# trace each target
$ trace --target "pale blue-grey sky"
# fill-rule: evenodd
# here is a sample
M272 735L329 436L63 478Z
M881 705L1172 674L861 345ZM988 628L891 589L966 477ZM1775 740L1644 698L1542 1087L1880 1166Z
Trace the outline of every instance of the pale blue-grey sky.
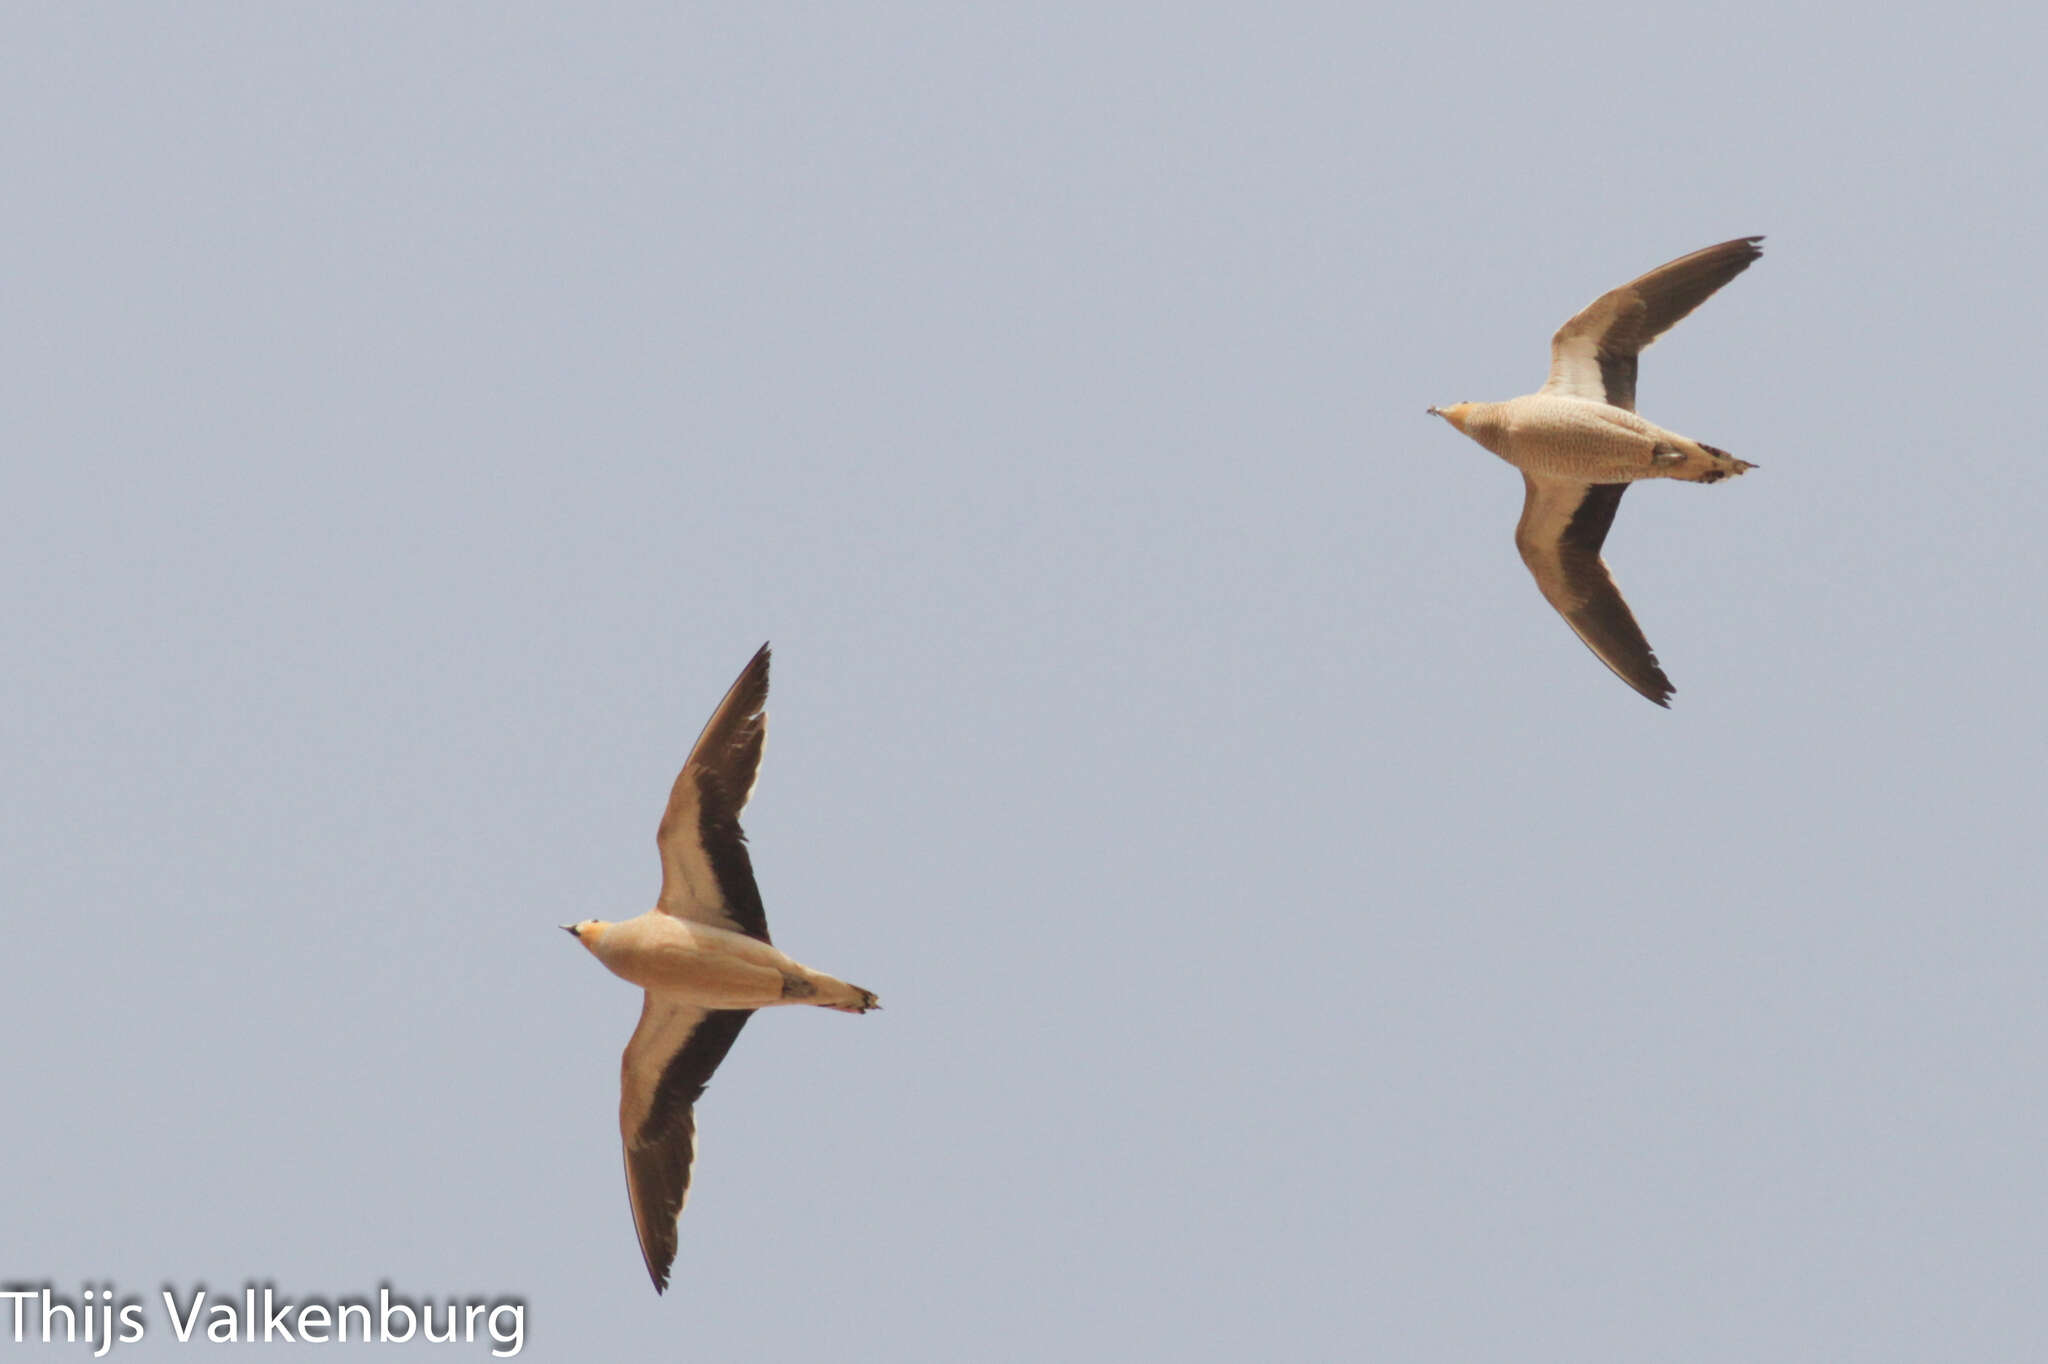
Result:
M1 1276L144 1299L151 1333L112 1358L182 1358L154 1295L269 1281L287 1296L524 1297L528 1358L958 1360L2039 1360L2048 1348L2042 666L2048 463L2031 423L2044 367L2044 20L2023 7L1737 4L1718 8L1133 4L12 6L0 68L6 459L0 462L0 853L8 1072ZM709 1090L673 1290L657 1299L641 1266L619 1170L616 1063L640 1003L554 926L651 904L660 802L700 723L763 638L777 648L768 755L747 823L776 941L885 999L868 1018L783 1010L756 1019ZM1641 410L1761 466L1739 482L1641 487L1622 508L1607 557L1679 691L1667 714L1610 677L1540 598L1512 547L1521 480L1423 408L1533 389L1554 327L1599 292L1694 247L1757 232L1767 254L1643 358Z

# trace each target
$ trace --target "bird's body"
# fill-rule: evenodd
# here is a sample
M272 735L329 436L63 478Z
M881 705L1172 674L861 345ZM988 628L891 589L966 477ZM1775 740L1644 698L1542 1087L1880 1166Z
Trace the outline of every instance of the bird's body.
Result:
M800 964L767 942L715 926L689 922L655 909L629 920L593 925L578 937L616 975L648 991L674 997L677 1001L718 1009L752 1009L785 1004L810 1004L861 1012L876 1005L872 994Z
M676 1250L676 1222L688 1194L695 1156L694 1105L755 1008L804 1003L858 1014L880 1006L873 993L802 965L772 945L738 816L754 786L764 745L769 649L764 644L721 701L677 778L656 837L664 875L657 907L625 921L587 920L564 927L612 972L645 990L642 1015L622 1057L620 1119L629 1197L647 1269L658 1292L665 1289Z
M1712 484L1755 467L1718 449L1653 424L1634 412L1638 353L1759 256L1761 238L1741 238L1690 254L1603 295L1566 322L1553 337L1551 375L1541 391L1497 403L1462 403L1428 410L1523 472L1526 500L1516 534L1517 547L1542 592L1592 651L1628 684L1661 707L1674 692L1599 555L1622 493L1630 483L1657 477Z
M1590 484L1625 483L1650 478L1675 478L1710 482L1749 467L1721 452L1653 424L1632 411L1586 399L1537 393L1497 403L1465 403L1441 412L1453 425L1489 450L1531 476Z

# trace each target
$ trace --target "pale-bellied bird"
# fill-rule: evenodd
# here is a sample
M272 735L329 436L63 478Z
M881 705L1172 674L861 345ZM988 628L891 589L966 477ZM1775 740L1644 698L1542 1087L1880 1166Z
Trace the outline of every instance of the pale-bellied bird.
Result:
M689 1189L695 1154L694 1105L755 1008L804 1003L858 1014L879 1007L875 994L804 966L772 947L739 816L754 787L764 745L770 649L764 644L728 691L697 741L675 783L657 833L663 885L655 908L624 922L589 920L562 926L614 973L645 990L643 1013L623 1055L620 1119L629 1197L646 1266L658 1292L665 1290L677 1247L677 1222Z
M1726 241L1679 258L1599 297L1565 323L1552 337L1550 378L1538 392L1499 403L1465 403L1427 409L1522 471L1526 486L1524 507L1516 532L1516 546L1543 594L1601 661L1643 696L1665 707L1674 691L1599 555L1624 490L1634 481L1660 477L1712 484L1756 466L1653 424L1634 413L1638 353L1760 257L1762 236Z

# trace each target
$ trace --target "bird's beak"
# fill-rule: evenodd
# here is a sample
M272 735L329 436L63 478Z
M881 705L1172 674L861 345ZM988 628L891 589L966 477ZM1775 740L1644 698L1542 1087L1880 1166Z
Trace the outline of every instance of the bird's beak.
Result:
M1441 410L1435 406L1431 406L1426 409L1426 413L1430 415L1442 415Z
M580 939L580 936L577 931L577 926L573 924L565 924L560 926L564 931Z

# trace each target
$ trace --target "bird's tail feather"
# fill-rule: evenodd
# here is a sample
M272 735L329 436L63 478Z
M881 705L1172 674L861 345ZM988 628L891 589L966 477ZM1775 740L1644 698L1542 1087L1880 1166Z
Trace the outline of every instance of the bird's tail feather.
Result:
M1757 466L1734 457L1725 450L1698 442L1698 447L1710 460L1695 472L1688 471L1686 475L1691 481L1711 483L1739 475Z

